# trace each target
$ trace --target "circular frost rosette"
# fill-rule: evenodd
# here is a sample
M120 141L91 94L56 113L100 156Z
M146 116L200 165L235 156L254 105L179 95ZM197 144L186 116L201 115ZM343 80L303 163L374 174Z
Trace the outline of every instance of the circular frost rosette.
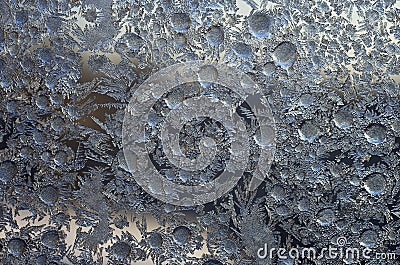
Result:
M176 64L160 70L148 78L135 92L126 109L123 126L123 149L127 165L137 183L147 192L158 199L168 203L180 206L190 206L203 204L216 200L231 190L238 182L248 168L249 158L251 151L251 142L255 145L258 153L256 166L252 167L248 190L255 190L265 178L272 162L275 149L275 127L272 112L264 96L255 83L247 75L236 69L215 63L200 61L189 62ZM223 162L224 167L216 178L201 183L197 185L189 185L175 182L173 174L177 172L169 169L169 177L161 174L160 166L156 165L149 153L149 135L157 134L162 150L158 150L174 168L189 173L204 170L217 157L219 139L209 136L203 136L198 145L199 154L195 157L190 157L181 150L180 133L188 122L201 117L206 117L221 125L226 133L228 139L229 159ZM240 99L239 103L231 98L218 96L218 86L222 87ZM174 97L179 100L171 100L165 105L165 98L173 98L173 89L186 84L179 95ZM168 105L162 119L155 114L154 105L159 107ZM254 135L249 135L246 120L256 126ZM245 105L247 111L238 111ZM148 127L156 128L149 133Z

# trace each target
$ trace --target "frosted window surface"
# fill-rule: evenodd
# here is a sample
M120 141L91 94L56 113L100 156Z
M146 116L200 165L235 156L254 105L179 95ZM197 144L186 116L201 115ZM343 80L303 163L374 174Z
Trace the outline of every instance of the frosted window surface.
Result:
M318 249L333 246L344 236L348 247L372 249L372 253L400 253L400 2L393 0L371 1L180 0L30 0L24 1L0 0L0 264L300 264L358 264L358 260L320 259L260 258L256 253L267 244L269 248L314 247ZM229 186L201 194L227 171ZM380 261L371 253L372 259L360 259L361 264L397 264L395 260ZM190 200L183 200L175 185L192 190ZM127 114L142 118L131 123L127 134L124 120ZM126 149L125 135L135 140L134 148ZM252 103L256 94L260 96L258 105ZM156 75L158 82L150 83ZM198 65L190 62L207 62Z

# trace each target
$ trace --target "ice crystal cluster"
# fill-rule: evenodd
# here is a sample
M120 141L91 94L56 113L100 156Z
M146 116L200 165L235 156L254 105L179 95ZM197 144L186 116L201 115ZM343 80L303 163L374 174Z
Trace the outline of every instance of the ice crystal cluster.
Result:
M205 264L209 265L226 264L399 264L400 249L400 2L393 0L366 1L362 0L321 1L263 0L28 0L24 1L0 0L0 265L29 264ZM174 184L200 186L213 180L225 169L232 157L230 131L241 130L248 143L243 176L234 187L213 201L198 205L179 205L159 200L137 183L135 176L146 172L133 172L124 152L123 136L124 118L131 99L144 82L163 69L193 61L201 61L226 66L244 73L260 88L273 116L275 149L270 167L263 167L264 161L260 159L265 140L259 132L264 124L253 117L256 111L242 101L232 88L213 83L216 73L212 67L201 68L198 74L207 78L173 87L166 93L152 94L156 100L148 113L143 136L146 152L162 178ZM163 142L161 123L166 123L170 111L189 104L189 96L205 96L236 106L245 127L230 127L216 118L201 114L205 106L184 123L171 142ZM256 254L261 247L302 248L311 246L320 249L337 244L337 238L346 237L346 247L371 248L374 253L397 253L397 260L380 260L373 255L371 259L282 259L277 256L261 259ZM215 147L214 160L195 173L173 165L166 155L173 142L189 161L200 157L209 146ZM247 189L256 168L262 168L266 177L256 189ZM249 83L238 76L230 76L246 90Z

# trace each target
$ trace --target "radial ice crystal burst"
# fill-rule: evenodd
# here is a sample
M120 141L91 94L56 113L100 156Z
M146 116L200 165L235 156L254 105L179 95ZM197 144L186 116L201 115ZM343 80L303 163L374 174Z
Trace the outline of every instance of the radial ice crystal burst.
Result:
M10 254L17 257L22 255L26 250L27 246L24 240L19 238L12 238L8 243L7 245L8 251Z
M270 35L271 27L273 22L271 17L264 13L260 12L257 12L253 14L248 18L249 32L253 34L255 37L260 38L268 37Z
M297 53L296 48L294 44L290 42L282 42L275 48L272 54L272 57L276 65L282 67L283 69L287 69L293 65L296 62L297 58Z
M185 13L181 12L179 13L175 13L171 15L171 24L173 29L178 32L186 32L190 26L191 22L190 18L188 13Z
M224 40L224 31L221 26L213 26L209 28L206 34L206 38L208 42L211 46L218 46L222 44Z
M131 172L138 184L150 194L160 200L179 206L189 206L205 204L220 198L233 189L242 177L246 177L245 170L252 171L249 190L254 190L261 184L269 168L275 149L275 136L274 119L268 103L255 83L244 73L224 65L202 61L192 61L171 66L156 73L144 82L135 92L127 108L124 119L122 139L126 161ZM156 122L149 123L149 117L161 117Z
M65 1L47 0L0 0L0 264L157 264L215 264L397 264L399 259L400 201L400 59L399 1L354 1L168 0L114 1L100 0ZM267 244L271 248L328 248L344 242L343 248L372 249L372 258L377 253L396 254L395 259L338 258L317 260L258 256L257 251Z

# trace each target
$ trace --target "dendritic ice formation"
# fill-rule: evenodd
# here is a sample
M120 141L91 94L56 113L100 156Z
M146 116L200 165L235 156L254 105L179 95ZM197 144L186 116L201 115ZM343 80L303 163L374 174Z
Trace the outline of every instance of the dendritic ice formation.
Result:
M391 0L367 1L342 1L172 0L147 1L65 0L0 0L0 264L241 264L381 264L399 264L400 254L400 47L400 2ZM250 120L243 129L250 146L244 177L226 194L212 202L195 206L178 206L158 200L138 185L125 159L122 137L124 116L130 100L141 84L155 73L172 65L199 60L226 66L242 71L261 89L274 117L276 151L266 178L256 190L248 190L249 180L259 161L260 123L252 118L255 111L244 105L239 111L243 120ZM149 113L143 136L151 160L166 180L178 184L200 185L214 179L230 160L229 127L212 117L195 117L184 124L174 140L187 159L195 159L201 155L203 146L217 146L214 162L196 174L169 164L159 125L171 110L183 105L187 99L181 92L203 95L232 104L241 100L229 88L201 80L174 87L167 93L161 94ZM372 248L371 257L322 258L258 257L258 250L267 244L271 248L313 247L320 249L338 245L338 238L345 238L346 248ZM397 259L379 259L375 254L396 253ZM199 72L211 78L216 75L210 67Z
M275 149L275 133L273 113L262 92L249 76L233 68L204 61L191 61L185 63L177 64L167 67L154 74L137 88L126 110L122 133L123 150L128 168L135 180L145 191L161 201L178 206L192 206L206 204L217 200L233 189L241 178L246 178L249 184L247 190L254 191L263 182L270 168Z

